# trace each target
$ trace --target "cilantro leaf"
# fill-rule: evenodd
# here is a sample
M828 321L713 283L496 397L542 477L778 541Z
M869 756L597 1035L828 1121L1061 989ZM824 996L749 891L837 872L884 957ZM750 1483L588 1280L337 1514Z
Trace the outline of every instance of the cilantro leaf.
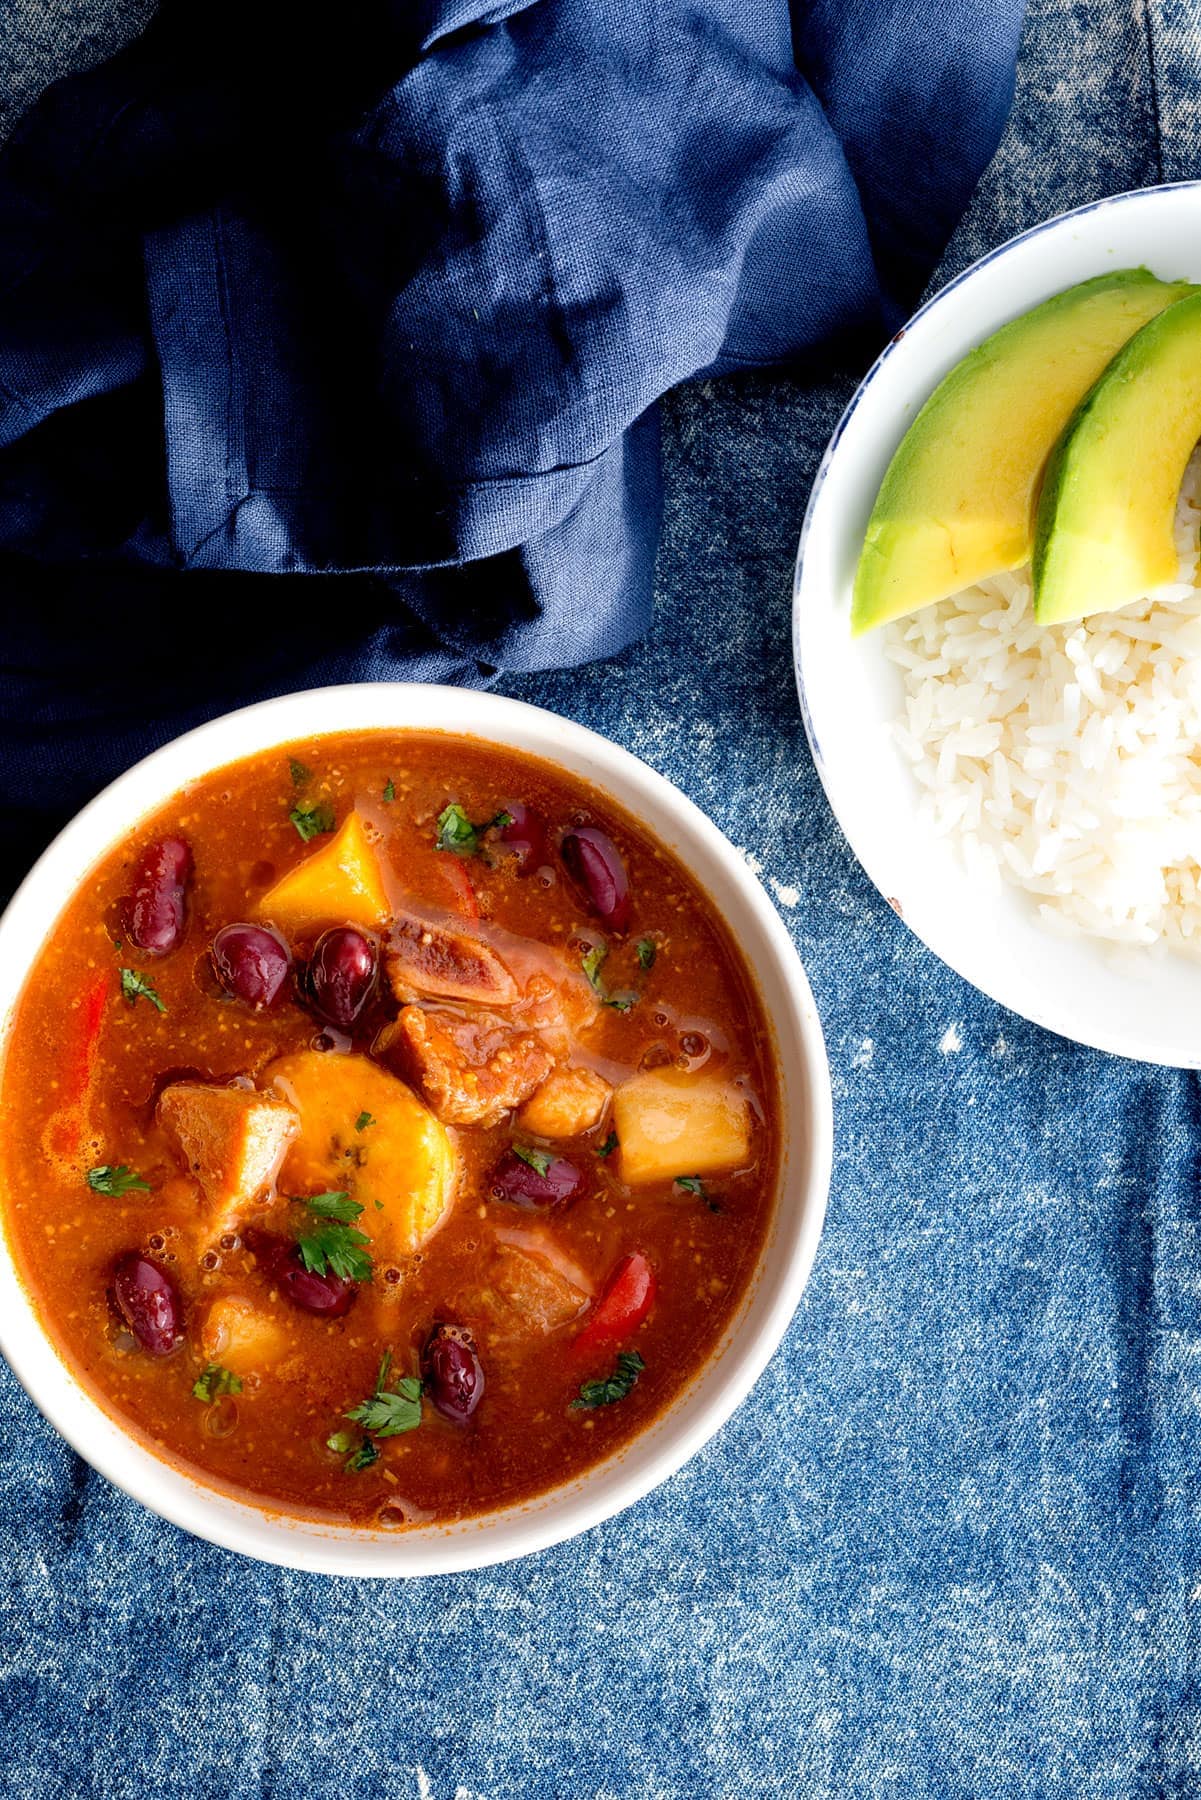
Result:
M512 1153L533 1169L539 1176L546 1176L554 1159L550 1153L533 1147L513 1144Z
M388 1385L392 1363L392 1352L386 1349L381 1360L374 1391L370 1396L344 1415L350 1421L361 1426L364 1434L362 1442L344 1463L347 1471L356 1472L372 1465L380 1454L375 1440L405 1433L420 1426L422 1418L422 1381L415 1377L400 1377L390 1389ZM329 1448L341 1453L351 1445L350 1434L338 1430L326 1441Z
M151 1184L126 1164L114 1165L102 1165L91 1168L86 1175L87 1185L95 1192L114 1197L121 1197L133 1190L151 1191Z
M363 1426L364 1430L378 1438L400 1435L416 1428L421 1424L421 1406L422 1384L416 1377L401 1377L391 1391L378 1391L344 1416Z
M720 1201L710 1195L702 1180L695 1176L676 1177L673 1186L693 1195L702 1200L711 1212L719 1213L723 1210Z
M313 1228L297 1235L297 1248L306 1271L319 1275L331 1273L342 1280L360 1282L371 1280L373 1260L365 1247L372 1241L365 1233L352 1227L351 1222L362 1213L363 1207L344 1192L330 1192L302 1198L298 1201L309 1209L315 1220Z
M609 953L607 944L602 942L585 950L581 958L581 966L588 981L604 1005L619 1012L626 1012L636 1005L639 995L630 993L610 994L602 978L601 972Z
M637 941L636 950L639 967L645 971L652 968L655 962L657 953L657 945L652 937L643 937Z
M290 759L289 766L290 774L293 785L298 788L302 786L311 779L311 771L302 763L295 759Z
M289 811L288 816L301 838L306 843L318 835L331 833L336 825L333 807L326 801L299 803Z
M490 819L474 825L462 807L456 803L450 803L439 816L436 848L440 851L451 851L462 856L478 854L483 836L493 827L502 829L512 822L512 815L502 810Z
M223 1395L241 1393L243 1386L241 1378L232 1371L219 1364L209 1364L194 1384L192 1391L195 1398L210 1405Z
M384 803L390 804L394 802L395 798L395 787L393 779L389 777L382 792L382 799Z
M608 944L601 943L586 949L581 958L581 964L584 974L596 993L603 997L605 992L601 976L601 970L608 956Z
M359 1217L364 1209L361 1203L352 1200L346 1191L326 1192L311 1196L300 1197L300 1202L308 1207L318 1217L338 1220L343 1223L350 1223Z
M354 1130L360 1133L376 1123L375 1117L368 1112L364 1110L359 1115L355 1122Z
M578 1398L571 1402L572 1409L589 1409L618 1402L627 1396L647 1365L637 1351L623 1351L617 1355L615 1371L606 1379L586 1382L581 1385Z
M124 967L119 970L122 996L133 1006L140 997L150 1002L162 1015L168 1010L157 992L154 984L137 971Z
M619 1141L616 1132L611 1130L604 1142L596 1148L595 1154L602 1159L607 1158L618 1146Z

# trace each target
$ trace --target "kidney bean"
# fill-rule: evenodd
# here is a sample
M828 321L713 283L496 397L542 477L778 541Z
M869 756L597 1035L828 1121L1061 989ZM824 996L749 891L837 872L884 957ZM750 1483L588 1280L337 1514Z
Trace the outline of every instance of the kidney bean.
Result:
M148 846L134 871L132 886L123 906L124 930L134 947L148 955L165 955L174 950L182 940L186 929L187 889L193 872L193 858L189 844L181 837L169 837Z
M286 984L292 967L289 948L275 932L246 922L224 926L214 937L211 951L212 961L218 978L230 994L256 1010L271 1006Z
M345 1316L357 1297L358 1284L344 1280L330 1272L320 1275L306 1269L297 1246L286 1238L252 1228L244 1234L246 1243L269 1278L277 1283L282 1293L297 1308L310 1314L329 1318Z
M353 927L339 927L324 933L315 946L308 970L308 985L314 1009L327 1022L339 1029L349 1031L368 1001L375 985L378 968L378 950L373 939Z
M608 928L616 932L623 932L629 924L631 905L628 875L621 855L607 834L595 827L583 826L568 831L561 841L560 854L570 876L590 908Z
M504 1153L493 1172L489 1190L494 1197L527 1209L548 1206L567 1200L575 1194L583 1180L580 1170L567 1159L543 1153L533 1152L540 1159L545 1154L548 1160L544 1171L528 1162L512 1148Z
M500 829L499 836L502 843L516 852L518 873L523 876L547 862L547 825L542 815L524 802L507 802L504 809L510 815L510 823Z
M182 1308L177 1289L170 1275L155 1261L131 1250L120 1257L113 1268L112 1291L117 1307L132 1333L149 1353L156 1356L166 1355L175 1347L182 1334Z
M485 1379L472 1334L467 1328L453 1324L441 1324L435 1327L426 1345L423 1357L423 1373L427 1391L434 1407L445 1417L457 1423L464 1423L474 1412L483 1396Z

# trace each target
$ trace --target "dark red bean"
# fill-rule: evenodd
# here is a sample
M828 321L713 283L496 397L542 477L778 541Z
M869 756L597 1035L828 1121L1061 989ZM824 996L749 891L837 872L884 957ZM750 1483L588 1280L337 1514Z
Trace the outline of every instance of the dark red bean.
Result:
M375 986L378 967L378 950L373 939L353 927L340 927L326 932L317 942L309 965L308 983L314 1009L326 1022L343 1031L349 1031L364 1008Z
M230 994L256 1010L271 1006L278 997L288 980L292 964L290 952L283 940L274 932L254 924L238 923L223 927L214 938L211 950L213 965L219 980Z
M320 1275L306 1269L296 1244L285 1238L251 1228L245 1234L245 1241L256 1257L261 1268L292 1304L306 1313L329 1318L345 1316L357 1298L358 1284L344 1280L330 1272Z
M621 855L607 834L595 827L581 826L568 831L561 841L560 852L566 868L589 907L609 929L621 933L628 926L631 908L628 875Z
M548 861L546 821L538 811L523 802L507 802L504 809L510 816L510 822L499 831L500 842L516 852L518 873L524 876Z
M169 1274L155 1261L131 1250L120 1257L113 1268L112 1291L117 1307L132 1333L149 1353L156 1356L166 1355L176 1346L182 1334L182 1307L175 1284Z
M182 940L186 929L187 889L194 869L191 848L181 837L170 837L149 845L136 867L130 892L124 903L123 914L126 935L137 950L150 955L164 955L174 950Z
M544 1172L541 1166L534 1166L511 1149L502 1156L491 1177L490 1190L493 1197L524 1208L544 1207L564 1201L574 1195L580 1186L583 1178L579 1169L568 1160L545 1153L533 1152L541 1164L543 1153L548 1157Z
M466 1327L450 1324L442 1324L435 1327L427 1343L423 1358L423 1372L427 1392L435 1408L445 1417L457 1423L463 1423L474 1413L483 1395L485 1378L472 1335Z

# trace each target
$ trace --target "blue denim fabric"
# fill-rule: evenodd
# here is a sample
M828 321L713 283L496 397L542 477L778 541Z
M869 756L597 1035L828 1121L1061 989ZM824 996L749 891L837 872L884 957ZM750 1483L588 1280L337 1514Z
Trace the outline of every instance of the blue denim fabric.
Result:
M834 826L807 757L787 650L790 571L807 487L849 387L740 376L682 392L665 418L666 519L651 637L611 661L503 685L612 734L680 783L756 861L807 962L828 1033L838 1131L829 1220L808 1292L780 1353L737 1417L678 1477L627 1514L576 1542L498 1571L387 1588L266 1570L189 1540L90 1475L0 1371L0 1792L27 1800L84 1794L106 1800L745 1800L1187 1800L1201 1789L1201 1258L1196 1077L1141 1068L1054 1040L974 993L923 950L870 887ZM1045 214L1126 186L1197 174L1201 52L1193 6L1174 0L1032 0L1010 130L950 251L944 273Z

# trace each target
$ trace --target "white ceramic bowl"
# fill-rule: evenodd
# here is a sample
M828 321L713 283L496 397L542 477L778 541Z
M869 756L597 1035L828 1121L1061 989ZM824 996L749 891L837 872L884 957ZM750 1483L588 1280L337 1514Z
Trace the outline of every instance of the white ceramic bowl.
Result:
M797 1306L817 1248L831 1169L831 1100L822 1033L807 980L784 925L742 858L696 807L658 774L612 743L560 717L508 699L461 689L398 683L335 688L296 694L230 714L172 742L130 770L89 804L44 853L0 920L0 1053L6 1040L22 979L59 911L94 863L185 783L236 759L319 733L375 728L414 728L467 734L539 755L589 779L626 807L681 856L715 900L755 974L774 1030L783 1090L784 1156L780 1195L761 1263L740 1311L713 1359L664 1416L618 1456L548 1496L461 1524L368 1532L286 1519L213 1491L135 1443L79 1386L43 1332L6 1247L0 1258L0 1346L29 1394L63 1435L99 1471L162 1516L215 1543L285 1566L356 1576L432 1575L488 1565L551 1545L587 1529L644 1496L704 1444L742 1401L774 1352Z
M1057 1033L1104 1050L1168 1066L1201 1067L1201 964L1167 952L1116 953L1097 940L1062 938L1041 925L1031 898L1013 887L991 892L969 876L952 841L938 837L920 815L918 786L890 731L902 705L902 676L885 657L878 633L852 641L848 623L855 568L873 502L888 463L917 410L944 375L973 347L1007 321L1070 285L1111 269L1144 264L1158 274L1201 282L1201 183L1186 183L1120 195L1051 220L984 257L939 293L886 348L852 398L820 465L802 531L794 593L794 650L802 710L815 761L833 809L864 869L910 928L951 967L992 998Z

